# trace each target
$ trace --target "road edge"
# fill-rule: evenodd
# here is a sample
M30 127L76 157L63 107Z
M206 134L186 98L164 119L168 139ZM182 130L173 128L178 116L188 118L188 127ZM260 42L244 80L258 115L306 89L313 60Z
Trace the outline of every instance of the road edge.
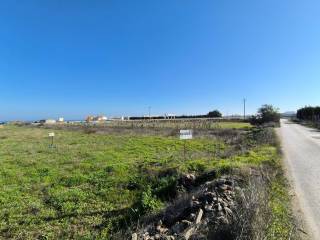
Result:
M281 124L280 127L276 129L276 135L277 135L280 147L281 154L280 155L281 159L280 164L283 171L284 176L287 181L288 185L288 191L290 198L290 205L291 209L294 219L294 224L296 225L299 239L304 240L311 240L315 239L310 228L307 223L305 219L305 214L302 209L300 200L299 199L296 193L297 191L294 182L293 177L289 169L288 159L284 151L283 150L283 142L281 132Z

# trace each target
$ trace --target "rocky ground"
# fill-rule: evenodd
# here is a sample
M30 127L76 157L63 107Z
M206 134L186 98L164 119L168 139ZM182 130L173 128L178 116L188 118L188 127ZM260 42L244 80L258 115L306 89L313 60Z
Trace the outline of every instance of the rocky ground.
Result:
M192 239L229 239L228 234L230 234L229 227L234 222L234 213L237 206L236 197L241 196L241 190L238 186L238 180L228 177L220 178L206 183L193 189L193 185L197 180L194 175L188 174L181 179L181 184L188 190L188 194L186 194L170 206L155 220L138 230L132 234L132 240L168 240L183 239L187 240Z

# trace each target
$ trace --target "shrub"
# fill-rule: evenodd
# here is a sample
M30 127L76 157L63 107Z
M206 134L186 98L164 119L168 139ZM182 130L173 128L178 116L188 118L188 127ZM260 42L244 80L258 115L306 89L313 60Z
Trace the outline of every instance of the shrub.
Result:
M152 213L157 211L161 209L163 206L162 202L158 199L156 197L153 193L152 190L151 186L147 186L145 190L142 192L139 200L136 204L136 208L133 210L140 216L147 213Z
M258 110L258 114L250 119L251 124L256 125L266 124L271 123L280 123L280 114L278 109L271 105L266 105L268 104L264 105Z
M213 118L221 118L222 116L222 114L217 110L216 110L209 112L207 115L208 117Z

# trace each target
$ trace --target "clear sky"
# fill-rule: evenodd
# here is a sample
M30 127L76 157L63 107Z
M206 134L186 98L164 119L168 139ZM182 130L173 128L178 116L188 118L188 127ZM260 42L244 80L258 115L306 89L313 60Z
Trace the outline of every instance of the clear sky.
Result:
M216 108L225 113L241 113L243 96L247 98L249 112L254 113L259 106L265 103L275 104L283 111L292 110L308 104L320 104L320 1L314 0L221 0L105 0L101 1L87 0L2 0L0 7L0 120L49 118L63 116L69 119L84 118L87 114L125 115L139 115L148 113L148 106L152 107L152 114L174 113L181 114L205 113Z

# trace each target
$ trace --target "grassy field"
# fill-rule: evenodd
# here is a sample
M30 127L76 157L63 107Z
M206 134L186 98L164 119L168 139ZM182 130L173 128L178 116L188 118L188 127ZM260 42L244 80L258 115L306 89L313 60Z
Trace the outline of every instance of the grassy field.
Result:
M219 121L214 119L178 119L176 120L146 120L124 121L110 121L105 124L106 126L115 127L122 127L145 128L172 128L183 129L187 128L194 129L242 129L247 128L247 129L252 127L249 123L241 121L231 121L223 120Z
M258 133L249 130L232 132L227 136L198 136L193 140L186 142L186 151L184 155L184 143L175 136L150 136L124 133L106 134L87 134L81 131L56 130L55 144L53 148L49 148L48 129L11 126L6 126L0 130L0 193L0 237L4 238L25 239L67 239L71 238L80 239L107 239L115 228L125 217L122 213L127 209L131 209L141 200L141 196L149 185L155 195L167 189L178 174L190 172L198 173L210 169L216 169L222 172L235 167L252 166L257 166L265 162L277 161L278 157L277 148L265 142L259 142ZM153 205L161 206L165 204L166 198L154 199Z

